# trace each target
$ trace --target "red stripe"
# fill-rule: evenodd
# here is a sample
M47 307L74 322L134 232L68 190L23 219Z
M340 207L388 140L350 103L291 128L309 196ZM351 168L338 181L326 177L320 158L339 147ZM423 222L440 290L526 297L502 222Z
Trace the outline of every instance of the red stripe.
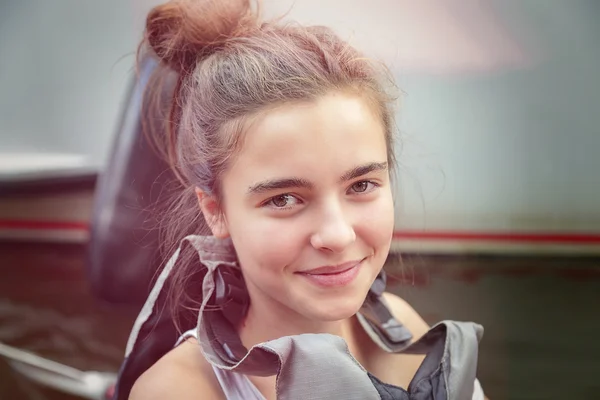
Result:
M74 221L70 222L66 221L56 221L12 220L0 220L0 229L15 229L38 230L82 230L86 231L90 228L88 222Z
M399 240L405 239L418 240L440 240L463 241L491 241L514 242L545 243L561 243L584 244L600 244L600 234L559 233L561 234L533 233L534 232L525 233L513 233L509 232L505 233L450 231L431 231L427 232L407 231L396 231L393 238Z
M551 234L530 232L528 233L513 233L449 231L395 231L393 237L397 240L448 241L491 241L531 243L559 243L582 244L600 244L600 234L591 234L569 233ZM19 229L42 230L70 230L87 231L89 228L89 223L82 221L56 221L0 220L0 229Z

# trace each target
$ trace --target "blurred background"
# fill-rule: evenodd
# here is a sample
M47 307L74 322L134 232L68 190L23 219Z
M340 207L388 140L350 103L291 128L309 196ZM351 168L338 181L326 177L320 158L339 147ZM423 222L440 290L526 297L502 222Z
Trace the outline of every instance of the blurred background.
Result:
M488 397L494 399L600 399L600 345L598 340L600 297L600 95L600 2L593 0L419 0L301 0L263 0L266 16L289 12L289 18L304 23L329 25L368 55L387 64L402 92L397 118L399 134L394 253L387 266L394 277L389 289L408 300L431 324L441 319L474 320L487 328L480 349L479 377ZM76 370L115 373L122 361L126 339L158 260L151 206L163 194L156 187L167 168L152 156L140 136L140 85L135 83L134 55L148 11L158 0L85 0L0 0L0 343L36 354ZM0 358L0 399L81 399L33 382L30 375ZM139 76L142 81L152 66L146 63Z

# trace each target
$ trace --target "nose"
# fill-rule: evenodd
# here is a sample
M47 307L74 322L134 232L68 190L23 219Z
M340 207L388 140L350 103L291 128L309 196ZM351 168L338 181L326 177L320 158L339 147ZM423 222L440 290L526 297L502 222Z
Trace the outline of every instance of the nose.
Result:
M318 250L340 253L356 240L356 235L352 224L348 215L347 216L339 205L329 205L323 213L318 216L317 228L311 237L311 245Z

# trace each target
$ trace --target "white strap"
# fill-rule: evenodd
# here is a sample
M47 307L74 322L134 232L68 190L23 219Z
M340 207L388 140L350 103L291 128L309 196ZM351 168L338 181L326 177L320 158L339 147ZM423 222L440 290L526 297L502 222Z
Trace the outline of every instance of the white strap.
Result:
M156 283L152 289L140 313L135 321L127 343L125 357L128 357L131 352L136 341L142 326L148 319L152 313L156 301L163 287L165 282L177 260L181 250L181 246L172 256L159 276Z
M476 380L475 378L474 386L474 390L472 398L472 400L485 400L485 398L483 390L481 385L477 378Z

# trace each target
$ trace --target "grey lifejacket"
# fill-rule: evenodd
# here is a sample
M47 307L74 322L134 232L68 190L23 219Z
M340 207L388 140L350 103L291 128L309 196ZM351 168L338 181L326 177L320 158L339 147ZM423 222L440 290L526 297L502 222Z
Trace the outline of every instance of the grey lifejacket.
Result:
M203 297L196 325L196 334L202 353L208 362L219 369L233 371L248 375L267 376L277 375L276 385L277 399L286 400L317 399L404 400L472 400L476 377L478 347L483 331L482 326L468 322L443 321L432 327L423 337L412 343L412 334L391 315L382 297L385 286L385 274L381 273L373 285L357 317L364 329L379 346L390 353L427 354L407 390L382 382L365 370L352 356L345 341L340 337L328 334L304 334L284 337L255 345L248 350L244 347L234 327L245 313L249 301L232 243L228 240L220 240L210 236L188 236L182 242L182 246L191 244L197 253L201 264L206 268L202 283ZM134 325L127 344L125 363L135 355L137 348L144 338L138 336L156 309L156 301L180 254L181 246L168 262L160 275Z

